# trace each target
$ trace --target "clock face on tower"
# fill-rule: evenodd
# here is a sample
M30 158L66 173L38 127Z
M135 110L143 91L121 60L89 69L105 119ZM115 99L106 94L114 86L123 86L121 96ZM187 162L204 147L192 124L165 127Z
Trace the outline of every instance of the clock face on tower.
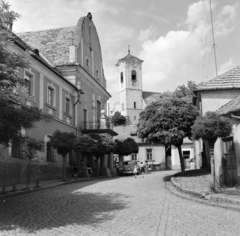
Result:
M137 65L136 61L133 61L131 62L132 66L135 66L133 67L137 66Z

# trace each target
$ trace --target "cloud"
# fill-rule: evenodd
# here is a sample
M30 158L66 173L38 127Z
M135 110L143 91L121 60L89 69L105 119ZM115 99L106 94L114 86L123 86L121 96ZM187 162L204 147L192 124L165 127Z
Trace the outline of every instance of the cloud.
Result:
M158 33L157 27L156 27L152 25L150 27L144 30L144 29L141 30L138 37L138 41L143 42L150 39L150 38L152 39L157 38L155 37L159 34Z
M234 62L232 58L231 57L228 61L221 65L218 71L218 74L220 74L224 73L233 68L237 66L235 62Z
M179 85L186 84L188 80L194 80L198 83L201 82L201 73L197 73L197 69L203 60L203 56L208 56L211 48L211 44L205 44L205 40L207 39L207 35L211 35L211 26L209 21L207 22L209 18L209 8L208 1L200 1L189 6L186 20L185 21L185 26L186 30L169 31L166 35L160 37L155 40L150 40L146 37L146 41L142 43L142 50L138 57L144 60L143 67L143 84L144 90L162 92L165 90L174 90ZM233 30L236 13L237 5L230 6L229 5L222 8L218 15L215 23L217 27L217 37L225 36L226 32L225 33L226 28ZM144 38L151 31L152 25L149 28L140 32L139 38ZM221 67L223 68L229 68L234 64L233 61L230 61ZM229 27L223 26L223 20ZM216 8L214 4L212 8Z

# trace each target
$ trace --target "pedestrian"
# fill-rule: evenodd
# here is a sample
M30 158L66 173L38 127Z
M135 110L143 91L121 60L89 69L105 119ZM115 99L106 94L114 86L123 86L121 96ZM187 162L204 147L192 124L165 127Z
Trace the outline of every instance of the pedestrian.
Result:
M147 161L145 161L145 174L148 174L148 168L149 166Z
M73 170L74 178L77 179L79 172L79 168L75 165L73 168Z
M145 168L145 166L143 162L141 162L140 165L140 169L142 177L143 178L144 178Z
M137 164L136 166L135 164L133 171L135 178L137 178L138 168Z

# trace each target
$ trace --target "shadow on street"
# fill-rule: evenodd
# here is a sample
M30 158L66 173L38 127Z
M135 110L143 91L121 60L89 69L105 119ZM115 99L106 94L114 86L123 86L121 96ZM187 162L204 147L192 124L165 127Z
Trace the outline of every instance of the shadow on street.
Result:
M30 194L19 197L6 200L6 202L0 201L0 231L12 230L19 228L28 232L33 232L37 230L56 228L73 224L76 225L90 225L111 219L111 212L121 210L127 207L127 195L113 193L106 194L102 194L98 192L94 192L94 185L106 181L111 181L111 179L106 179L102 180L96 180L79 183L75 183L54 188L35 193ZM91 185L92 187L89 192L85 192L84 188Z

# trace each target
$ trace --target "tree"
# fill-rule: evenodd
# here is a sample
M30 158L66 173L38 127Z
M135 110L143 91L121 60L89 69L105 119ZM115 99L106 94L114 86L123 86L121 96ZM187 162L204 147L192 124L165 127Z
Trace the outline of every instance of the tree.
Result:
M93 152L98 158L100 155L107 154L113 152L114 152L115 148L116 148L115 144L110 136L106 134L102 134L92 133L93 134L89 134L90 138L91 138L97 141L97 145L93 148Z
M126 125L126 120L127 122L126 116L125 118L122 114L121 116L121 113L117 111L112 117L112 120L111 120L114 126L122 125Z
M177 146L179 154L181 166L181 171L184 176L185 170L183 157L182 153L181 146L185 137L191 138L191 128L198 114L196 107L191 104L180 98L172 97L173 98L166 97L159 101L151 103L150 105L145 108L145 110L140 113L139 125L138 130L138 136L141 138L146 138L148 141L160 143L166 146L172 145Z
M23 54L9 53L6 49L7 45L12 42L15 38L14 34L7 28L7 24L17 19L18 14L10 10L10 6L3 1L0 0L0 105L1 109L0 114L0 143L8 146L10 141L21 137L21 129L29 129L33 128L35 123L42 120L46 121L50 121L50 116L44 114L35 106L36 102L34 98L30 96L23 84L23 79L19 77L19 68L24 68L29 65L28 58Z
M62 132L58 130L56 130L53 134L50 139L50 145L56 149L59 155L60 154L63 158L62 177L63 180L66 180L66 160L67 154L75 148L76 138L75 134L72 132L70 133L66 132Z
M30 161L36 157L37 155L37 151L44 151L44 148L45 146L43 141L37 140L33 138L28 137L24 137L26 138L22 139L24 148L23 149L23 153L28 160L27 184L27 189L28 187L30 176Z
M115 141L116 147L114 151L114 154L118 154L119 156L119 161L121 161L123 160L123 156L125 156L129 155L133 153L138 153L139 149L139 148L136 142L132 138L128 138L124 140L120 140L116 139Z
M211 158L214 166L214 145L216 141L219 137L222 138L229 136L232 130L232 126L229 118L224 117L219 115L215 112L205 112L207 113L203 116L198 116L192 127L192 132L194 139L199 140L197 139L202 139L206 141L208 141L209 147L209 155ZM215 179L214 174L213 172L214 182L213 180L214 187L215 189Z

